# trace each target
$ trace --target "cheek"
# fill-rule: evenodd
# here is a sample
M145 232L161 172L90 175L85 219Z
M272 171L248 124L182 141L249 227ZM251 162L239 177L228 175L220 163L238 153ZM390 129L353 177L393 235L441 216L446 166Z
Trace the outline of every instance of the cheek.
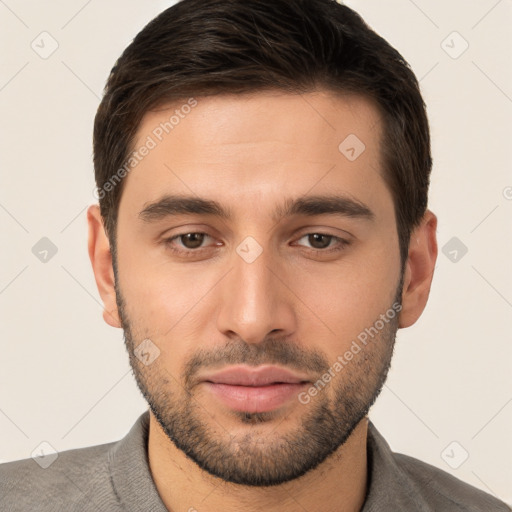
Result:
M151 258L152 251L144 250L136 244L123 243L119 248L119 257L118 266L120 286L126 305L127 313L133 326L146 333L148 337L160 337L170 330L186 313L198 299L200 290L187 280L187 274L161 259L157 261Z
M369 327L390 308L394 299L399 277L398 249L394 250L385 243L369 245L336 263L325 265L317 263L295 273L292 288L296 294L307 307L297 301L297 306L304 312L301 316L303 324L302 329L308 333L306 338L314 340L314 332L318 337L320 332L325 333L333 351L339 352L346 348L357 335Z
M136 345L144 338L150 338L159 348L165 369L175 376L179 375L181 365L191 347L205 346L209 345L208 323L212 317L211 310L211 302L222 298L215 296L215 285L219 279L219 269L214 267L177 264L159 256L158 260L147 256L147 251L143 251L139 248L125 246L119 261L119 274L121 290L126 303L126 314L129 319Z

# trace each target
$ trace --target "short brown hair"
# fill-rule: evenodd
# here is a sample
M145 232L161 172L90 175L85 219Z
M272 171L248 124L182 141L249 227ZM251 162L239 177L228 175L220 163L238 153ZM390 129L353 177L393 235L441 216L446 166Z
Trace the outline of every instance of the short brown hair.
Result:
M96 186L100 192L100 209L111 244L115 247L115 229L125 173L121 173L131 152L139 125L145 113L156 107L187 98L230 93L245 93L274 89L292 93L303 93L322 89L343 93L356 93L372 100L381 114L384 132L381 147L383 177L393 196L402 267L407 259L410 233L419 223L427 208L429 180L432 164L428 119L417 79L405 60L393 47L371 29L356 12L334 0L182 0L157 16L139 33L118 59L110 74L95 118L93 143ZM116 176L120 183L106 187Z

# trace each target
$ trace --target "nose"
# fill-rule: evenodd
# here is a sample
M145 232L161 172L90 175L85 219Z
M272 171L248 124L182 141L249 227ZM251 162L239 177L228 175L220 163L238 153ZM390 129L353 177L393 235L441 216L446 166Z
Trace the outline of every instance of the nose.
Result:
M263 342L270 335L284 337L296 331L296 316L293 305L293 295L287 285L284 270L270 255L270 250L264 250L255 260L245 259L236 252L233 256L233 268L221 282L219 306L217 320L217 326L220 332L229 338L238 337L251 344Z

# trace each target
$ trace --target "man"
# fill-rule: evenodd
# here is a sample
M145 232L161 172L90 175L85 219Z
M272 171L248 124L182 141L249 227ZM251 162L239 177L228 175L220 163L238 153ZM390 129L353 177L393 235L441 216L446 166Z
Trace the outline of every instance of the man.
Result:
M94 160L99 203L88 208L89 252L107 323L123 329L130 360L138 385L150 407L121 442L64 452L45 471L30 459L1 466L2 510L293 511L494 511L509 510L505 504L433 467L406 456L394 454L367 417L388 373L397 329L413 325L426 306L437 255L436 216L426 208L431 161L428 123L417 81L402 57L347 7L330 0L184 0L157 16L132 42L114 66L94 123Z

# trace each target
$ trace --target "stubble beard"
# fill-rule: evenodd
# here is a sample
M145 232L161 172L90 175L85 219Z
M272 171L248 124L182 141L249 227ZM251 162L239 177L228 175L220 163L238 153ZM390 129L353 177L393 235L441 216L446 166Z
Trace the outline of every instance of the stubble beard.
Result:
M298 409L301 417L296 426L280 434L279 427L287 419L278 411L254 413L230 411L231 420L250 427L241 429L245 433L233 435L222 423L222 414L216 414L217 420L211 418L201 400L200 388L194 378L199 369L210 368L214 364L276 364L302 370L321 376L333 365L319 351L306 351L294 344L274 337L265 339L261 344L248 344L241 340L231 340L223 347L212 352L200 350L184 364L182 375L172 376L159 359L145 367L134 354L135 347L144 337L134 335L124 299L116 277L116 298L127 350L137 384L159 424L170 440L203 470L225 481L248 486L274 486L296 479L319 465L345 443L380 394L390 367L398 324L398 314L387 323L371 341L322 389L306 404L297 403L291 414ZM402 274L393 304L401 304Z

